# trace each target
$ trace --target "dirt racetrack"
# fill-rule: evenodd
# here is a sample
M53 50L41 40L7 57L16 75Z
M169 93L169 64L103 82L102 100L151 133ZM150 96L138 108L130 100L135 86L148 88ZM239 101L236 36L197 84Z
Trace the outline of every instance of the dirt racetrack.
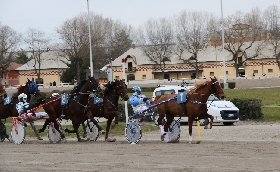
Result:
M239 122L233 126L214 125L212 130L204 130L201 126L201 144L191 145L187 142L187 126L181 126L181 139L179 143L167 143L160 141L158 132L148 133L144 133L140 142L136 145L131 145L126 141L124 137L118 137L116 142L111 143L103 141L103 136L95 142L78 142L74 139L69 139L65 142L57 144L50 144L46 137L42 142L28 137L22 145L15 145L7 141L0 143L1 150L0 151L0 171L6 172L9 171L31 172L44 171L60 172L83 171L153 171L168 172L173 171L192 172L214 172L235 171L250 172L263 171L276 172L280 171L280 123L263 123ZM194 138L197 139L197 127L194 126Z

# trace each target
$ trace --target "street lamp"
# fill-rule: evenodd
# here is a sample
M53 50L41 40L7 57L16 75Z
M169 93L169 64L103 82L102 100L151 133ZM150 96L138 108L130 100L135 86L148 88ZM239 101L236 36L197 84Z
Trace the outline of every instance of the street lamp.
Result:
M93 67L92 54L92 50L91 39L90 24L89 8L89 1L87 0L88 15L88 28L89 36L90 50L90 65L91 77L93 77Z
M222 0L221 1L221 10L222 24L222 53L223 59L224 73L224 89L227 89L228 87L227 83L226 82L226 66L224 54L224 28L223 13L223 9Z

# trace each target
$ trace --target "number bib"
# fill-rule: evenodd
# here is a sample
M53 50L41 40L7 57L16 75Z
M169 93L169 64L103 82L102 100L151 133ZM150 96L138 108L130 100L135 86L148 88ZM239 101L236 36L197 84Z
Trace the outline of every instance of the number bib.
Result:
M7 95L7 96L4 100L4 105L7 105L11 103L12 101L12 95L11 94Z
M65 105L68 104L68 95L69 94L65 93L60 95L61 101L61 105Z
M187 96L185 91L183 92L178 92L177 96L177 100L178 104L186 102L186 100Z

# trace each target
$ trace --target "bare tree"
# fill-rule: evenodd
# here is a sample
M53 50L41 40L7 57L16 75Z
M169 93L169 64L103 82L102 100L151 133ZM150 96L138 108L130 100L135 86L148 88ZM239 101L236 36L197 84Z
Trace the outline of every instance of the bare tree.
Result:
M276 57L276 63L277 61L279 68L280 66L280 12L278 7L276 6L270 6L269 8L265 10L264 15L264 20L267 32L268 32L268 45L272 46L273 55Z
M80 15L76 17L75 17L64 22L62 26L61 27L57 29L57 34L58 32L60 38L62 41L60 48L66 58L70 61L71 61L71 64L75 66L75 71L72 73L76 73L77 79L79 82L80 80L81 67L83 64L83 59L89 55L89 45L88 30L87 19L85 15ZM76 76L72 76L72 78L74 77Z
M208 35L212 25L211 25L215 19L214 15L210 14L206 12L189 12L183 11L180 15L175 18L176 24L176 37L178 49L178 56L186 63L190 65L195 68L196 72L196 77L198 77L199 68L197 56L198 56L198 52L208 47ZM184 52L188 52L188 53L192 54L191 57L184 57Z
M148 21L145 25L145 29L144 30L140 28L138 30L138 37L136 41L137 44L141 47L144 52L145 55L159 67L163 74L163 79L164 77L164 73L166 61L170 61L170 57L173 55L174 51L174 32L172 26L172 21L168 19L162 18L158 20L150 19Z
M37 82L41 84L42 84L42 81L40 76L41 74L41 65L42 63L41 58L41 54L49 51L49 43L50 39L46 37L44 32L31 28L25 33L27 33L27 37L24 40L27 45L28 45L28 49L31 51L32 55L31 59L34 59L34 63L33 65L35 72L37 76Z
M3 25L2 26L0 22L0 83L1 83L4 73L7 69L9 67L10 63L13 59L15 52L16 54L16 49L19 44L21 40L21 34L19 34L8 26Z
M245 14L241 12L237 12L233 15L229 16L224 22L225 32L224 31L225 41L224 48L232 54L232 59L234 62L234 66L236 70L236 76L240 75L239 74L239 68L245 65L245 62L250 59L253 59L259 56L262 48L263 48L266 37L264 34L264 30L262 20L260 9L256 8L249 13ZM217 34L220 35L222 34Z

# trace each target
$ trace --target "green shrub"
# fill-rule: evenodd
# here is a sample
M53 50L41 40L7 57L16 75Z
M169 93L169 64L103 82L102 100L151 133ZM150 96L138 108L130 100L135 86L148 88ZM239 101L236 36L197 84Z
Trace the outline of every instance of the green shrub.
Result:
M234 82L227 82L228 84L228 88L233 89L236 87L236 83ZM224 88L224 83L220 83L222 88Z
M238 99L240 98L235 98L230 100L235 106L239 108L239 118L240 120L255 119L259 119L263 118L263 114L261 108L262 101L259 99L254 99L244 98Z

